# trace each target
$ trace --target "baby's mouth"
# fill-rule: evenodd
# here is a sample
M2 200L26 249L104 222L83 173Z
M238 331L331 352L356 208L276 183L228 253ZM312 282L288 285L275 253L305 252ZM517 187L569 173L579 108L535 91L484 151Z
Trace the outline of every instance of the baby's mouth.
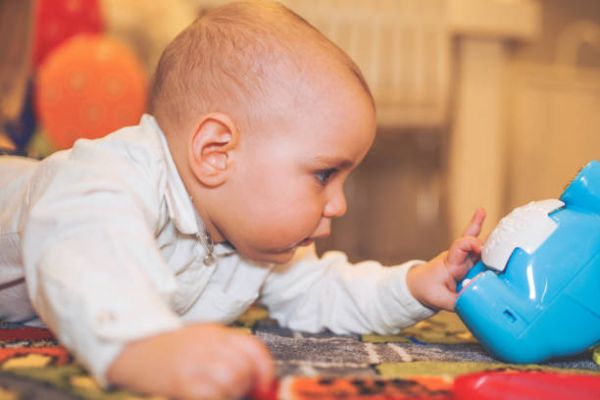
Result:
M310 238L306 238L300 242L296 247L303 247L311 245L314 241L314 240Z

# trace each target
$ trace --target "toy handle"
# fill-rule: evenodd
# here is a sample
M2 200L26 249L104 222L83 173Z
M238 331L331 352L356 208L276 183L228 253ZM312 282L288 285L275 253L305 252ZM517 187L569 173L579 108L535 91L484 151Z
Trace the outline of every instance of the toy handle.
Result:
M456 292L460 292L462 290L463 286L466 282L468 282L480 273L485 271L487 268L485 264L481 260L475 264L469 271L465 277L457 284Z

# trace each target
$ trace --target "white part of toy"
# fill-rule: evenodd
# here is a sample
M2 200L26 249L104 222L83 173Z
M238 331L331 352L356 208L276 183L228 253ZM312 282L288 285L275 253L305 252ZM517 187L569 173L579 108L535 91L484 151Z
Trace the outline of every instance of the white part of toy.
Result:
M545 199L547 200L536 201L515 209L500 221L489 237L482 251L482 259L485 265L491 269L501 271L505 269L509 259L515 248L520 248L529 254L533 254L537 249L554 231L557 227L556 222L549 217L550 213L564 206L564 202L557 199Z

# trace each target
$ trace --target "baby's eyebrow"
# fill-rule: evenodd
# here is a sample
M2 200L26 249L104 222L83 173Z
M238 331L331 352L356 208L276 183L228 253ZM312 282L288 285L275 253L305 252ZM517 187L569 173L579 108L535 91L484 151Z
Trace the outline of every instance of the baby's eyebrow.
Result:
M323 156L316 156L314 159L315 162L321 165L330 166L335 167L339 169L349 169L354 166L354 162L348 159L335 157Z

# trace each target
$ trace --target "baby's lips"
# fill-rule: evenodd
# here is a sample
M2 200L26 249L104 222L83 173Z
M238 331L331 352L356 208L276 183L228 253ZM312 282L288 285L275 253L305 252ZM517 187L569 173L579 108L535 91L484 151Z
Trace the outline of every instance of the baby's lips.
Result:
M314 240L310 238L306 238L298 245L301 247L303 247L311 245L314 241Z

